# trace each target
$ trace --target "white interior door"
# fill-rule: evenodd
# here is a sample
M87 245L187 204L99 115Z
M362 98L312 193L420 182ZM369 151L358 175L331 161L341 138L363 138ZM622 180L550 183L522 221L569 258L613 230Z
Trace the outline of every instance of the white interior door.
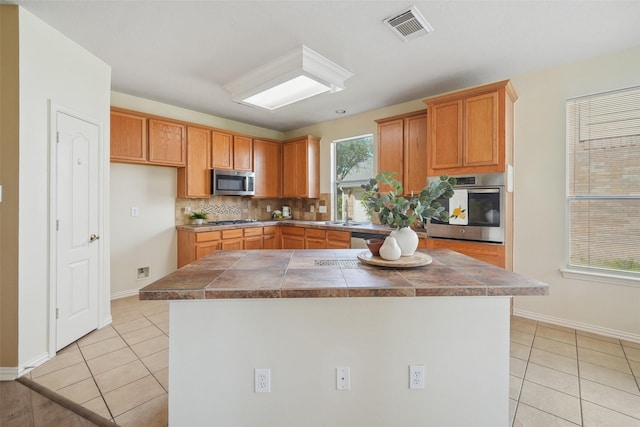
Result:
M56 351L60 349L98 327L99 319L99 279L100 269L99 212L100 176L99 171L100 149L100 129L99 125L83 120L58 110L56 115L57 141L55 145L56 167L56 284Z

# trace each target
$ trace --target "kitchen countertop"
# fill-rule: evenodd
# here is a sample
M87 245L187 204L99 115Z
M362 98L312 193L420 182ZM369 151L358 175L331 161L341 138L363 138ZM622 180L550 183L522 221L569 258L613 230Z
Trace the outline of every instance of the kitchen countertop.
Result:
M139 299L146 300L278 298L384 297L473 296L499 296L548 295L549 285L446 249L418 250L430 255L434 260L430 265L413 268L388 268L365 265L356 258L363 249L325 250L260 250L216 251L150 284L139 291Z
M192 224L175 226L179 230L198 232L203 232L229 229L284 225L311 228L356 232L367 232L377 234L389 234L391 230L389 226L380 225L369 223L353 223L348 226L342 225L342 222L326 221L296 220L292 219L281 219L277 220L272 220L258 221L239 224L217 225L208 224L196 225ZM417 230L419 234L422 233L427 234L422 231Z

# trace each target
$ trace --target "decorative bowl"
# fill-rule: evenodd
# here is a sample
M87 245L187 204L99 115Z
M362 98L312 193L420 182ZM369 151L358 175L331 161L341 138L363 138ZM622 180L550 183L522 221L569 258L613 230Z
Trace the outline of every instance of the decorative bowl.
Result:
M365 244L366 243L368 248L373 256L379 256L379 252L380 248L384 242L384 239L376 238L371 238L373 239L369 239L365 240Z

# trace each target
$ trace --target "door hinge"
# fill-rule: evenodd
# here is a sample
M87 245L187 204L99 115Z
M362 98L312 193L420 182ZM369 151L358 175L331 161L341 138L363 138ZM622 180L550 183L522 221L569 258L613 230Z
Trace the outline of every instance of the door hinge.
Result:
M56 319L59 319L59 308L56 308Z
M58 140L60 139L59 136L59 132L56 132L56 141L57 143L61 142Z
M59 220L56 220L56 231L59 231Z

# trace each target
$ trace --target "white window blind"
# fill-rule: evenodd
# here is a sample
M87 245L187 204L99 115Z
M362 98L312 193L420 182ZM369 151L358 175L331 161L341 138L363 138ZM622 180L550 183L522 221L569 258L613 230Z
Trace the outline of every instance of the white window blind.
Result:
M567 102L567 196L569 227L569 266L591 270L606 271L640 276L640 87L572 99Z

